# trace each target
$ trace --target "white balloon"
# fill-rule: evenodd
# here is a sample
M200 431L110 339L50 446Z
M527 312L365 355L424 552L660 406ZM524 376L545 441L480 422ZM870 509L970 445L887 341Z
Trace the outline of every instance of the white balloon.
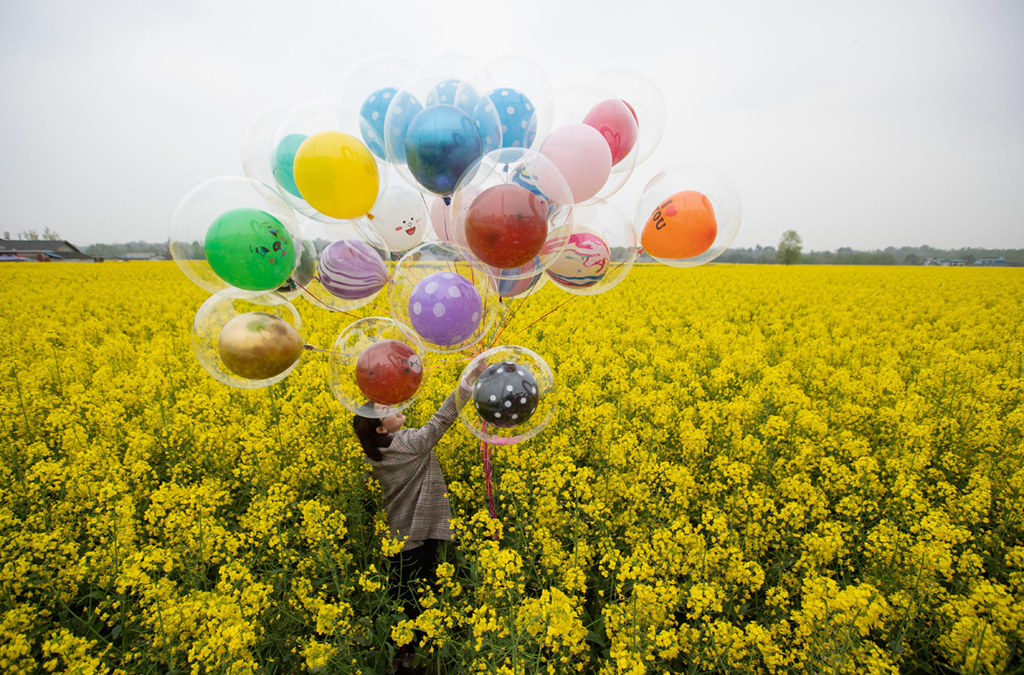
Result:
M392 251L405 251L417 245L423 240L430 223L428 210L423 194L400 181L391 181L383 197L374 208L371 215L373 227L384 239Z

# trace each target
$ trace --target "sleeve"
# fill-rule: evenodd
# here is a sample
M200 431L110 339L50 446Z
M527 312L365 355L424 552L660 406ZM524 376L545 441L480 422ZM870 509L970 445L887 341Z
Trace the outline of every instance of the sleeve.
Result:
M430 451L453 424L458 417L457 396L459 402L467 402L472 390L460 383L456 390L452 392L439 409L432 417L427 424L418 429L411 429L394 438L392 448L416 454L420 454Z

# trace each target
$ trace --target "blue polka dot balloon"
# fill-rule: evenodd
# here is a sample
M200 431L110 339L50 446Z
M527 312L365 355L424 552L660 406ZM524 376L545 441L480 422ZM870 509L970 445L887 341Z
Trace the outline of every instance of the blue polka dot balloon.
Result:
M400 92L395 95L388 111L391 120L388 124L383 134L391 160L400 163L406 163L406 136L410 123L423 108L419 101L413 96L407 92Z
M364 102L360 109L360 128L364 142L375 155L382 159L386 159L384 149L381 144L384 134L384 123L387 111L393 97L398 91L392 87L386 87L373 92Z
M502 134L502 147L508 148L529 147L535 139L537 131L535 108L529 98L521 92L512 88L497 88L487 94L495 106L500 121Z
M426 101L426 107L439 104L452 105L456 105L456 94L460 84L460 80L454 79L450 79L441 82L434 87L428 95Z
M503 148L502 122L495 107L488 98L484 98L474 108L471 115L480 135L485 153Z

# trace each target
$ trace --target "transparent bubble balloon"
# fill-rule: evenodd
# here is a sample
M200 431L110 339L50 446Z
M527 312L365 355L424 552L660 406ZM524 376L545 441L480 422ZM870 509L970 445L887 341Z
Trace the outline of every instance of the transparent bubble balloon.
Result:
M396 175L394 180L389 180L387 190L368 215L372 226L393 252L399 253L409 250L424 241L424 237L431 228L430 217L427 205L427 199L423 193L414 189ZM389 172L397 173L394 168L389 168Z
M363 141L378 158L386 161L386 154L381 144L384 134L383 125L388 107L395 93L415 77L418 68L414 63L404 58L392 55L369 57L356 63L345 74L339 87L337 102L360 113L360 127Z
M622 281L630 271L638 255L638 242L634 227L628 216L615 206L602 200L595 200L589 204L575 207L573 213L574 229L564 250L546 270L546 274L555 286L569 293L579 295L595 295L611 289Z
M716 258L729 247L738 232L742 215L741 201L734 184L723 172L707 165L692 163L678 166L659 173L646 186L639 201L634 218L643 251L660 262L672 266L683 267L700 265Z
M369 317L355 322L347 327L334 342L329 355L329 379L331 388L338 401L353 414L379 419L402 411L414 402L427 375L424 364L425 350L421 341L410 328L386 317Z
M541 260L539 256L522 268L515 270L518 275L529 269L535 270L531 276L514 277L506 275L507 270L501 270L499 274L494 278L499 296L502 300L523 299L538 292L548 280L548 276L543 268Z
M199 309L192 324L191 339L194 353L201 366L213 377L223 384L242 389L262 388L283 380L297 365L305 347L301 318L293 305L276 293L240 299L232 289L226 289L211 296Z
M493 325L498 309L498 299L493 281L474 267L463 254L443 245L427 243L410 250L395 265L388 284L388 300L392 316L398 321L413 328L429 352L450 353L460 351L480 341Z
M297 266L301 253L302 235L295 214L272 188L245 177L227 176L205 181L188 193L179 203L172 217L168 233L169 246L172 257L185 275L199 286L212 293L232 287L253 296L272 291L285 283Z
M488 364L471 388L472 394L467 401L459 400L459 417L468 430L480 440L495 445L512 445L534 437L549 425L558 408L558 393L553 372L544 359L531 350L518 346L505 345L492 348L472 360L462 372L461 381L465 384L481 362Z
M297 106L293 103L286 103L272 106L263 111L249 127L243 139L241 150L243 169L246 175L257 182L258 186L275 186L276 193L276 183L274 175L274 168L271 155L273 136L277 128L286 115Z
M540 151L554 161L571 187L579 203L591 198L605 199L619 191L632 174L637 158L638 125L628 106L607 91L595 87L573 86L558 90L539 114L542 118L551 116L551 129L539 142ZM608 151L606 158L597 156L596 137L603 138Z
M353 221L346 221L326 224L312 219L305 224L305 237L314 243L317 251L315 273L299 290L308 302L321 309L346 312L371 304L387 284L391 265L391 253L386 243L366 218Z
M381 147L383 143L374 130L360 129L360 116L356 111L336 103L319 101L296 106L283 117L271 138L270 155L276 188L293 209L310 218L323 222L334 222L365 217L386 189L386 161L374 155L363 139L364 132Z
M591 85L609 92L629 106L636 118L638 124L639 136L635 152L637 165L645 161L656 149L662 137L666 121L666 103L660 87L652 80L641 72L624 68L614 68L599 72L590 81Z
M299 261L292 275L275 291L290 302L302 297L302 289L308 287L316 275L318 256L315 243L311 240L303 237Z
M440 75L428 74L417 77L396 93L387 111L384 127L386 153L398 173L412 187L431 196L450 196L467 169L484 154L486 147L500 147L500 123L493 106L485 96L477 95L457 105L455 100L458 82Z
M454 239L461 251L481 269L496 279L512 280L535 276L539 270L546 269L563 250L572 232L573 195L554 164L538 152L527 149L508 148L486 154L469 172L457 188L450 205L450 217L454 227Z
M541 67L527 57L507 55L493 58L471 71L461 81L455 99L465 102L474 95L485 94L495 108L501 128L501 148L530 148L548 133L551 121L549 113L545 119L537 114L542 110L552 110L546 104L550 101L553 91L550 81Z

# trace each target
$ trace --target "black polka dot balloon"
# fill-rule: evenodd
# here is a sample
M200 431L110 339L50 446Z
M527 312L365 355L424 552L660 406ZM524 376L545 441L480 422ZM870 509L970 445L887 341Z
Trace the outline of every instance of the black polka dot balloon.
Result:
M473 394L475 406L481 418L486 422L502 428L509 428L517 426L527 421L537 409L538 401L538 385L535 377L527 368L517 363L507 361L489 366L478 378Z

